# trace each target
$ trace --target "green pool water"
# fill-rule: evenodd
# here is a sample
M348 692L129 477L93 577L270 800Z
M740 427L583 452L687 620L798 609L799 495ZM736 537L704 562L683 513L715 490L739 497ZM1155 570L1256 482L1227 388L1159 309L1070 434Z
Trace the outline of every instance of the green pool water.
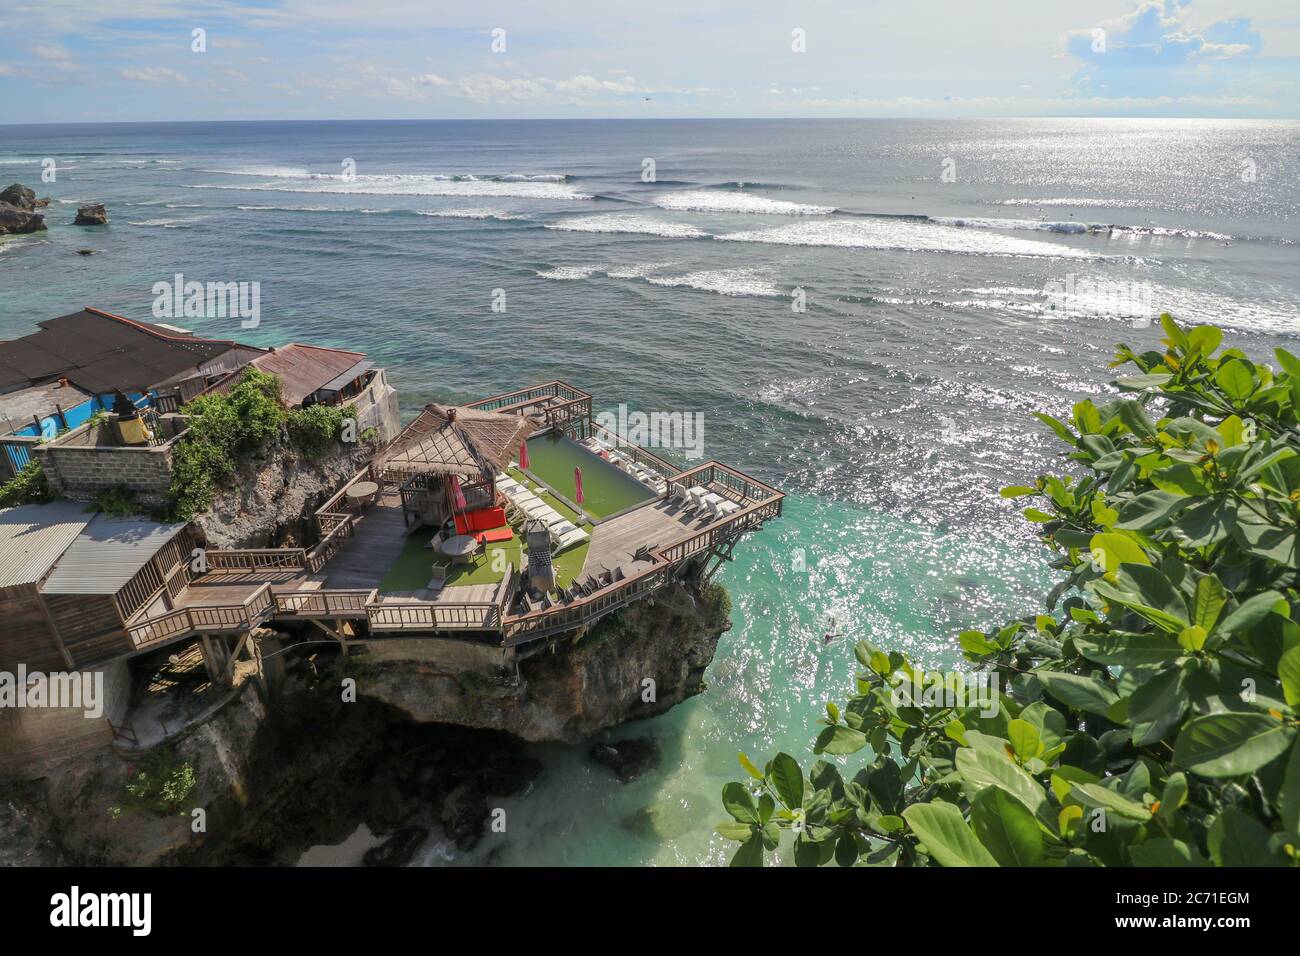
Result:
M575 498L574 467L582 467L585 500L582 508L595 519L604 518L654 497L654 492L639 482L568 438L553 433L528 439L528 448L530 463L529 471L560 494L571 500Z

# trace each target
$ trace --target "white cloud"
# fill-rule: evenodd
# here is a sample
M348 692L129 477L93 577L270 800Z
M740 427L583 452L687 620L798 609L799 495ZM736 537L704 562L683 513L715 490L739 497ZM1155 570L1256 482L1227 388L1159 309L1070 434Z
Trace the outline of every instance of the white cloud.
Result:
M171 69L163 67L144 67L142 68L125 68L120 71L120 75L126 79L151 83L162 83L167 82L188 83L189 79L183 74Z

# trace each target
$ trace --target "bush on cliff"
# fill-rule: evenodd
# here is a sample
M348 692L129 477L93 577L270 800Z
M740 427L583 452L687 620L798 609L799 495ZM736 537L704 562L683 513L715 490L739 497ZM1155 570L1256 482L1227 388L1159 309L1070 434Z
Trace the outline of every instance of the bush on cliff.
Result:
M1078 402L1068 423L1038 415L1067 446L1081 473L1003 489L1003 497L1032 499L1024 515L1037 524L1064 578L1047 598L1046 612L987 630L964 631L955 640L975 670L942 686L903 656L860 641L855 652L863 669L845 706L828 703L814 752L842 756L870 750L874 757L854 771L818 759L806 773L792 756L778 753L762 770L740 755L751 782L727 784L722 801L733 819L717 829L740 844L733 865L757 864L790 832L796 864L961 865L1300 865L1300 639L1297 544L1300 509L1300 360L1279 348L1277 371L1221 344L1222 334L1212 326L1183 329L1163 315L1165 350L1138 354L1122 345L1114 365L1132 364L1138 373L1114 382L1123 393L1102 405Z
M0 508L7 508L27 504L40 504L53 500L54 495L39 461L33 458L20 470L16 476L0 486Z
M283 436L308 459L320 458L341 437L344 418L355 418L355 410L320 405L289 411L283 405L281 379L250 366L246 367L235 384L225 393L202 395L184 407L189 419L189 430L176 448L170 492L173 516L185 521L209 507L218 487L234 474L240 462L273 440Z

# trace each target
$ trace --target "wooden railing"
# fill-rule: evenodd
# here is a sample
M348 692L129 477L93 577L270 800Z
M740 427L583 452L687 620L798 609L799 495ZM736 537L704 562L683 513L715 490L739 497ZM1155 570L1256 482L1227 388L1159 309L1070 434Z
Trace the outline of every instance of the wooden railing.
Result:
M249 595L242 603L228 605L200 606L175 609L157 617L128 625L128 632L136 649L142 649L154 643L188 634L247 631L261 623L274 609L275 603L269 584L263 584Z
M309 618L367 618L367 605L378 602L378 589L323 589L321 590L278 593L274 595L277 616Z
M280 549L244 549L207 551L205 555L209 571L234 570L249 570L253 571L274 570L299 570L307 567L307 552L302 548L282 548Z
M354 524L357 519L352 515L339 516L342 520L336 523L331 521L332 527L324 537L305 557L305 565L311 573L319 573L325 565L337 552L345 539L351 536L354 532Z
M500 608L494 603L408 602L395 601L369 605L366 609L369 627L372 632L412 630L419 631L455 630L499 630L502 621Z
M624 606L661 587L668 582L671 569L665 564L660 564L635 574L584 599L569 604L506 617L503 624L503 644L511 647L590 624L607 613Z
M666 479L679 475L682 470L671 463L594 422L592 430L594 436L612 444L621 452L641 464L658 473Z
M504 408L514 408L545 404L553 404L549 400L554 399L563 405L585 400L590 403L591 395L583 390L559 380L552 381L495 395L467 404L465 407L488 411L494 411Z

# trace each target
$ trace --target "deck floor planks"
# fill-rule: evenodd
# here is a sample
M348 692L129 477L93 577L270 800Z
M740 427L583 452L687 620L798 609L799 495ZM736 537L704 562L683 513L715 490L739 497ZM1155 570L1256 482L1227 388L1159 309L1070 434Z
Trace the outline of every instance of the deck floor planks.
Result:
M661 547L691 533L708 527L715 520L707 515L703 518L684 512L679 504L662 499L654 499L632 511L596 525L592 531L591 541L581 575L594 575L621 566L628 575L649 566L651 562L635 561L633 555L645 546Z
M322 581L322 587L333 589L375 588L401 554L406 543L406 527L400 503L393 503L393 496L387 496L383 501L375 504L355 526L354 534L343 542L338 551L327 563L323 570L312 578Z

